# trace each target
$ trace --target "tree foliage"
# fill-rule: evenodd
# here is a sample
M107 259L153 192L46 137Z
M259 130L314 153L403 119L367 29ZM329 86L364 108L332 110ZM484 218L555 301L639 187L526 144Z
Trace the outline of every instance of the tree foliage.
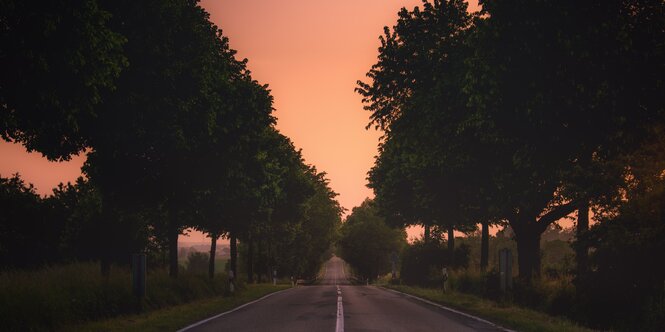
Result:
M615 1L602 5L594 2L566 3L542 0L518 2L483 1L481 13L467 15L464 1L423 1L422 9L401 10L397 24L382 35L378 61L368 73L369 83L359 82L358 90L372 115L372 123L387 130L375 166L368 177L383 213L403 224L427 222L458 227L469 222L507 220L514 230L518 246L520 275L527 280L540 273L540 235L553 223L589 203L606 207L618 204L630 167L630 157L637 148L657 138L658 127L653 125L664 121L664 104L655 97L662 93L663 47L663 3L651 1Z
M77 154L89 146L88 136L99 115L99 106L104 100L104 95L116 87L115 80L127 65L127 59L122 49L127 41L126 37L109 27L110 13L102 8L96 0L50 1L36 5L20 1L7 0L0 4L0 42L2 48L0 55L0 134L3 139L21 142L30 151L39 151L51 160L69 159L72 154Z
M305 164L292 142L273 127L272 100L268 86L255 81L246 67L247 59L239 60L220 29L209 21L209 15L194 1L126 1L86 0L69 2L58 1L36 7L16 1L2 2L0 15L1 65L3 74L0 80L1 134L4 140L16 141L57 161L83 151L89 156L83 168L86 179L56 188L53 196L43 201L18 179L7 180L7 202L18 200L38 206L55 215L15 205L2 226L18 232L15 240L39 238L15 224L23 215L40 216L26 225L48 232L53 243L41 241L57 258L46 258L37 264L74 259L101 259L103 273L108 274L111 262L126 264L130 252L147 251L153 260L168 263L172 277L178 274L177 240L183 229L191 226L207 233L215 240L222 235L248 242L256 237L262 273L277 265L305 274L313 274L334 237L341 211L323 174ZM3 237L0 246L3 253L16 243Z
M355 207L342 226L338 247L342 258L353 267L358 276L366 280L375 280L377 276L389 272L391 267L391 256L398 254L406 243L406 234L403 229L389 227L378 213L373 201L367 199L360 206Z

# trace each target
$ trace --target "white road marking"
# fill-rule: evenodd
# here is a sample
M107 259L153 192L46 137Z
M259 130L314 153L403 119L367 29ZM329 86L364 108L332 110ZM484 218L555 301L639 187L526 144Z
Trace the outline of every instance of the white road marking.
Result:
M506 332L516 332L516 331L508 329L486 320L463 312L447 307L429 300L425 299L409 294L388 288L380 287L377 288L392 292L406 296L411 298L428 304L437 307L466 317L489 325L497 328Z
M343 305L341 293L341 290L339 286L337 286L337 295L338 293L337 302L337 309L336 328L335 332L343 332L344 330L344 320Z
M255 303L265 299L271 296L293 289L294 288L290 288L271 293L264 296L256 300L247 303L237 307L233 309L219 314L200 321L185 327L175 332L183 332L190 329L206 323L210 321L229 314Z

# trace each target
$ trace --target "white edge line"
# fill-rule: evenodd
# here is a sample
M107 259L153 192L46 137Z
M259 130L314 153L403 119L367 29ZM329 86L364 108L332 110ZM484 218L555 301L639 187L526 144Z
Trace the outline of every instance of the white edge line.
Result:
M505 328L487 320L451 308L429 300L425 299L409 294L392 289L379 286L378 288L388 291L400 294L420 301L439 308L446 310L483 323L487 324L502 330L506 332L516 332L516 331Z
M270 293L260 298L250 302L244 304L225 312L216 315L205 319L185 327L175 332L183 332L190 329L206 323L210 321L229 314L255 303L263 300L271 296L293 289L294 288L286 288L288 289L281 290L276 292Z

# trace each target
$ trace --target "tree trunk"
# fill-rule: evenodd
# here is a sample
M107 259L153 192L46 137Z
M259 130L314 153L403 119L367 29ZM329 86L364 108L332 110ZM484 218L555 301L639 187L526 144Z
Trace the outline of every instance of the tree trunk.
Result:
M588 201L583 201L580 205L578 212L578 216L576 234L577 239L576 248L576 259L577 269L578 275L585 273L588 269L588 246L578 240L589 230L589 205Z
M209 261L209 265L208 270L209 278L212 279L214 278L215 270L216 247L216 242L219 237L220 236L215 233L210 233L211 241L210 254Z
M529 284L533 278L539 278L541 266L540 245L541 234L536 227L531 226L533 225L524 225L518 228L513 227L517 244L518 257L519 277Z
M179 232L178 228L173 220L170 219L167 232L169 252L169 276L173 278L177 278L179 269L178 260L178 240ZM172 219L176 218L172 216L168 217Z
M237 277L237 242L236 233L234 232L230 232L229 236L230 240L230 269L233 273L234 277L238 278Z
M448 229L448 241L447 245L450 257L450 266L454 266L455 264L455 252L454 254L455 244L454 229L451 225Z
M249 284L254 283L254 272L253 268L254 264L253 260L254 256L253 247L254 247L252 235L251 237L251 233L248 237L247 246L247 279Z
M486 271L488 265L489 247L489 223L487 221L480 223L482 224L481 239L481 248L480 267L482 272Z
M424 229L424 233L423 238L424 242L429 242L429 241L431 237L430 230L430 226L427 224L425 224L423 225Z

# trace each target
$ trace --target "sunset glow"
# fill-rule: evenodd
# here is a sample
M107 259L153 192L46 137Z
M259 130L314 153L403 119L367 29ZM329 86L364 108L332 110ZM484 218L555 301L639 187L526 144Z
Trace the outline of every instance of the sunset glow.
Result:
M367 71L376 61L379 38L385 26L391 26L396 22L398 10L403 7L411 8L422 4L421 0L308 1L300 0L258 0L246 1L224 0L203 0L200 5L211 14L211 19L230 40L231 47L238 51L237 58L249 58L248 66L254 78L263 84L269 84L273 96L277 128L301 149L306 162L327 173L333 189L339 194L338 201L348 212L374 193L366 186L367 172L373 164L380 132L366 128L369 113L363 110L360 96L354 92L356 81L364 79ZM30 155L20 146L1 141L0 146L0 173L4 176L19 172L26 181L33 183L40 194L46 195L60 182L74 181L79 175L85 157L79 156L67 163L50 163L35 153ZM186 241L204 241L204 236L195 232ZM418 229L410 232L410 236L418 235Z

